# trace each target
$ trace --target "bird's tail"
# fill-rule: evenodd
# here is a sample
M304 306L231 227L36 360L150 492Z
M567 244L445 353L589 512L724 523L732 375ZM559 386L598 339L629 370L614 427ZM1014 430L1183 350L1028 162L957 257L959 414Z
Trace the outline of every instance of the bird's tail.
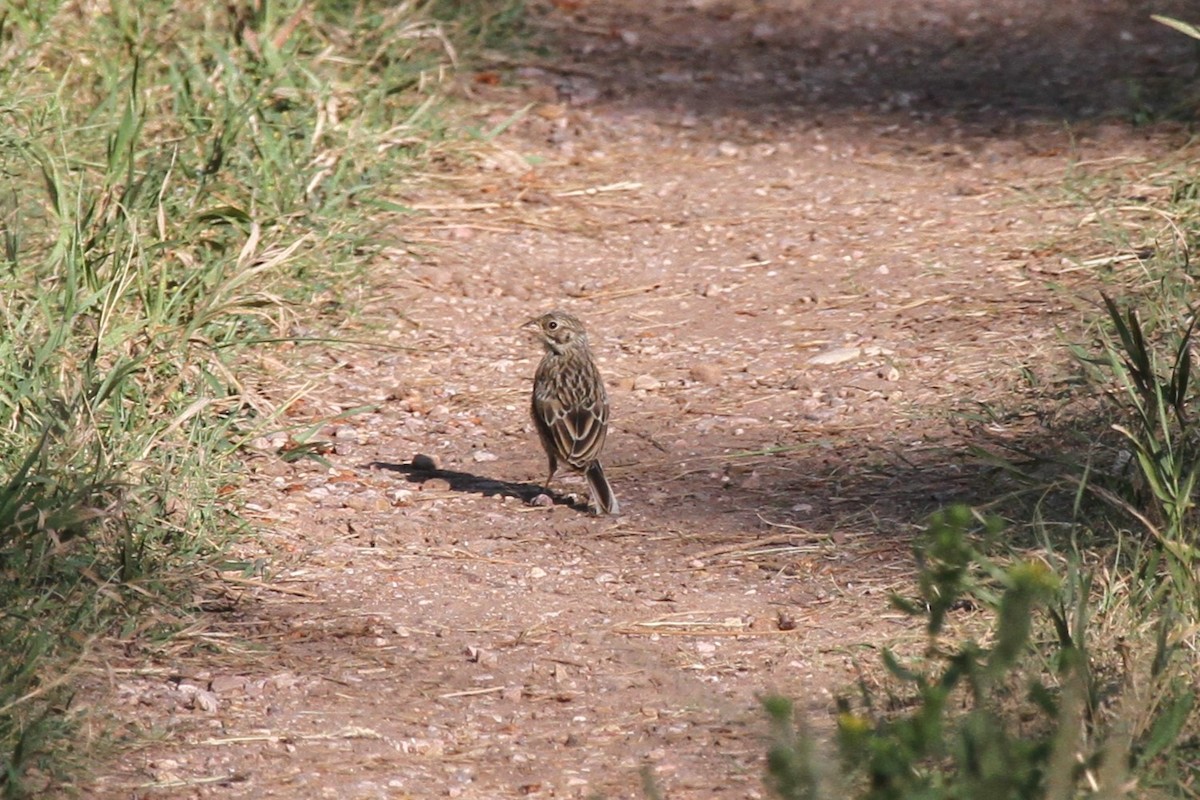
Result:
M602 466L599 461L594 461L587 467L585 475L591 490L592 497L599 513L604 514L619 514L619 504L605 475Z

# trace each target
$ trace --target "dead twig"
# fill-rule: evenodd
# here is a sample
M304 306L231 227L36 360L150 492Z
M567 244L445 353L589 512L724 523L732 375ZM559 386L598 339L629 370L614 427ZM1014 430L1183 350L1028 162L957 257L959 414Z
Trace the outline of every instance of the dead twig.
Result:
M346 739L368 739L381 740L386 737L370 728L354 726L327 733L301 734L264 732L260 734L242 736L204 739L196 743L201 745L218 746L262 742L315 741L328 741Z
M652 292L662 287L662 283L654 283L641 286L624 289L581 294L580 299L597 300L603 299L608 300Z
M623 181L615 183L597 186L586 187L567 191L556 192L554 196L563 197L588 196L600 193L627 191L635 191L642 188L642 184L638 182Z
M260 580L241 578L222 574L221 578L222 582L253 588L259 588L284 594L312 599L320 599L318 595L312 593L304 590L291 588L270 583Z
M795 538L795 534L779 534L762 538L757 538L751 542L742 542L715 547L692 556L693 560L704 560L723 554L745 550L750 547L759 547L772 544L789 543Z
M476 696L496 693L504 691L505 687L501 686L495 686L478 689L458 691L439 695L439 699L448 699L460 697Z

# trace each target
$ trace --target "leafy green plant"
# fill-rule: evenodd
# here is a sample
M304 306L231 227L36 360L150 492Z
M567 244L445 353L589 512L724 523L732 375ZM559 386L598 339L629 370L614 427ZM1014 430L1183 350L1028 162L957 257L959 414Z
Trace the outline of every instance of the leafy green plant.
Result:
M1025 559L1004 567L988 558L972 542L973 530L990 538L1001 531L1000 523L960 506L935 514L916 548L920 565L917 599L895 597L897 607L925 620L927 643L924 657L907 663L889 650L882 659L891 678L906 689L900 711L890 710L864 684L860 706L841 700L836 731L841 773L833 777L820 774L811 736L794 731L791 704L778 696L763 700L775 735L768 757L768 783L778 797L795 800L847 795L868 800L967 798L1072 798L1088 787L1099 796L1122 797L1131 779L1154 783L1157 771L1173 775L1180 758L1166 768L1163 756L1178 746L1195 705L1195 693L1179 673L1181 645L1170 614L1157 619L1154 654L1148 666L1132 665L1115 685L1097 672L1097 657L1089 643L1092 577L1071 563L1063 580L1041 559ZM948 616L955 608L990 608L995 622L984 640L967 639L949 647L944 641Z
M797 731L794 708L791 700L778 696L768 696L761 700L770 722L772 743L767 753L767 785L774 794L783 800L816 800L823 796L823 786L827 778L820 773L817 766L817 746L813 736L806 730Z

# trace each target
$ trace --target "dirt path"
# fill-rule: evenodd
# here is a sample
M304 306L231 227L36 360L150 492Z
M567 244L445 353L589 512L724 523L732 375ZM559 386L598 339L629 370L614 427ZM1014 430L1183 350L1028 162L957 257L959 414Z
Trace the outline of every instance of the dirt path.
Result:
M429 212L380 267L367 309L374 335L393 348L332 351L302 413L374 407L328 428L333 468L256 458L252 515L266 533L242 553L268 574L230 584L236 599L149 668L113 657L107 685L126 725L163 743L128 754L91 790L101 797L635 797L646 765L670 798L760 797L764 727L755 697L774 690L796 698L821 728L834 696L855 678L855 661L877 662L878 646L917 640L885 596L909 577L911 531L930 508L988 491L946 412L1011 398L1025 365L1037 371L1061 359L1053 328L1073 315L1046 280L1081 280L1054 246L1081 214L1053 198L1068 171L1164 151L1164 137L1093 118L1123 109L1130 69L1149 87L1187 48L1127 4L1002 2L704 2L560 4L541 18L559 49L464 85L486 128L534 105L481 151L483 170L453 168L391 193ZM625 515L593 519L568 506L530 507L545 465L525 411L537 349L516 326L551 306L569 307L587 322L615 407L606 462ZM419 453L437 460L435 472L412 466Z

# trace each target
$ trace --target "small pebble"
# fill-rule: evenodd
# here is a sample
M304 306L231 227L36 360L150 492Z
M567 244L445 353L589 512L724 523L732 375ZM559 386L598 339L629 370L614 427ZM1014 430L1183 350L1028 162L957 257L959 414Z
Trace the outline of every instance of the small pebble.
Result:
M824 351L813 356L808 359L809 365L834 365L857 359L862 355L862 350L858 347L839 347Z
M633 382L633 389L637 390L652 391L661 388L662 382L650 375L643 374L636 377Z
M388 499L373 491L354 494L347 497L343 500L343 507L358 511L369 512L380 512L389 510L392 504Z
M195 701L196 707L205 712L210 713L215 713L219 708L219 703L215 694L210 691L201 691L196 694Z
M418 454L413 457L411 464L414 470L423 471L435 471L439 469L440 463L436 456L422 454Z
M765 21L760 21L753 26L751 33L751 38L757 42L764 42L774 38L777 32L775 26Z
M218 676L211 679L209 686L210 690L218 695L244 691L248 683L248 679L243 676Z
M720 383L722 376L722 372L720 368L713 364L698 364L690 368L689 373L689 377L696 382L714 385Z

